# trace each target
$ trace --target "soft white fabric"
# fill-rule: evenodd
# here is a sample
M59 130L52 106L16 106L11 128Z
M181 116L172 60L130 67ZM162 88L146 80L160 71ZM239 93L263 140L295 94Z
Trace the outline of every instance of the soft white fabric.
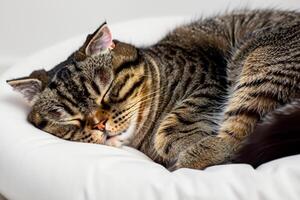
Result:
M199 170L181 169L171 173L163 167L153 162L143 154L133 149L126 147L121 149L100 145L70 142L59 139L35 128L25 120L30 108L26 105L21 97L12 91L5 81L7 79L28 75L33 69L44 68L48 69L64 59L83 42L84 36L80 36L64 42L42 51L10 69L0 79L0 119L1 123L0 134L0 193L9 198L15 200L79 200L83 199L100 200L146 200L161 199L165 200L220 199L238 200L245 199L270 199L287 200L300 198L300 156L293 156L271 162L261 166L256 171L249 165L240 164L211 167L203 171ZM112 32L116 33L115 38L133 42L137 44L147 43L155 41L167 30L183 18L163 18L161 19L150 19L134 21L112 26Z

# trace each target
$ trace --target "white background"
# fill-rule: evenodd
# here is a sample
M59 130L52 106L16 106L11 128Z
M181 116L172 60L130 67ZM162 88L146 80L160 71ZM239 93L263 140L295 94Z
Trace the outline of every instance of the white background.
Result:
M109 23L115 23L137 18L167 16L192 16L196 17L210 13L216 13L216 10L222 12L222 11L238 7L262 7L299 8L300 0L147 0L87 0L83 1L73 0L0 0L0 72L3 67L10 66L14 63L40 49L71 37L82 33L91 32L105 20ZM201 14L198 10L202 10Z

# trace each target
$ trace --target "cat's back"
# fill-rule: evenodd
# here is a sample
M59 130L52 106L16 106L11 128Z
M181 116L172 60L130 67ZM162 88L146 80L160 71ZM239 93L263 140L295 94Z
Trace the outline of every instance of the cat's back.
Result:
M300 18L300 12L268 9L269 10L241 10L199 19L191 23L181 26L180 26L170 33L159 43L175 43L186 48L194 49L205 44L208 46L212 45L225 51L228 51L228 49L233 48L250 39L257 37L261 37L268 34L274 34L279 33L284 29L288 30L290 33L280 33L282 34L289 34L294 31L299 30Z
M215 68L219 70L223 70L228 67L227 79L229 83L233 83L241 72L242 64L247 57L254 51L259 49L272 47L272 52L277 52L277 54L268 54L266 49L264 53L265 60L271 61L280 58L285 59L281 55L289 54L290 56L299 53L300 39L300 13L295 11L274 10L270 9L266 10L241 10L196 20L192 23L180 26L170 33L157 44L162 45L167 44L167 47L179 47L190 54L188 60L200 58L200 61L207 60L207 63L198 63L201 68L208 66L216 66ZM164 48L164 52L168 52L168 48Z

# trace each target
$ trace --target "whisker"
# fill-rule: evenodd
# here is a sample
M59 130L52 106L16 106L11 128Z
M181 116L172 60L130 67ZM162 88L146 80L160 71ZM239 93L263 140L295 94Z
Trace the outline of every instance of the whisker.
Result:
M150 95L157 94L159 92L159 90L155 91L154 92L150 93L139 98L139 100L137 101L137 102L133 102L133 103L127 105L127 106L130 106L137 103L138 101L143 100L144 98L149 97ZM151 96L153 98L153 96ZM155 96L154 97L155 97Z
M130 110L131 109L136 107L137 105L139 107L141 103L143 103L149 101L153 99L153 97L149 97L149 98L143 100L139 100L135 102L133 102L135 103L130 106L128 106L124 108L124 107L120 109L122 109L126 111Z

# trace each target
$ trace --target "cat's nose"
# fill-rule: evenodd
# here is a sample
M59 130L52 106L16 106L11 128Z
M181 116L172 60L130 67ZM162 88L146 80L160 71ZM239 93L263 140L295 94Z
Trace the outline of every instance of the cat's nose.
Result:
M108 119L103 119L100 121L96 124L95 124L93 128L97 129L104 132L106 131L106 123Z

